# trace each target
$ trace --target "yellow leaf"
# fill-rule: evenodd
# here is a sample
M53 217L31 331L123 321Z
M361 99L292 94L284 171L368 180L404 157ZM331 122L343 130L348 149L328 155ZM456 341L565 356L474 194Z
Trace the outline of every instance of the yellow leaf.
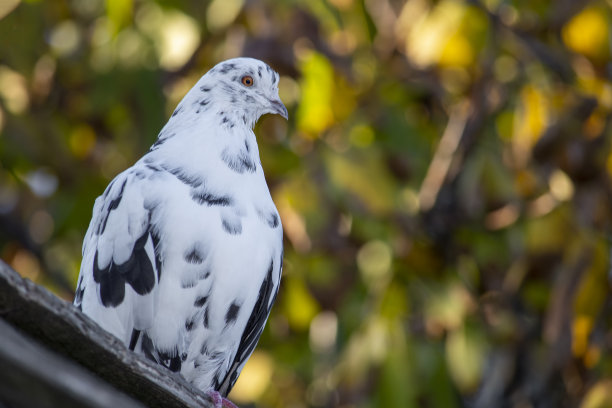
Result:
M579 407L581 408L607 408L612 407L612 380L608 379L604 379L595 384L587 393Z
M133 0L106 0L106 10L108 18L112 26L112 31L116 34L123 28L129 24L132 17L133 7Z
M576 52L597 60L606 60L610 54L610 18L608 9L595 6L591 6L586 8L572 18L562 29L562 38L569 48Z
M593 327L593 319L589 316L584 315L580 315L575 317L572 323L572 351L574 356L579 357L583 356L587 350L588 346L588 341L591 331Z
M513 137L515 148L524 153L530 151L533 146L547 126L549 121L550 113L549 100L542 90L537 88L532 85L526 85L521 91L517 111L514 116Z
M307 330L312 319L316 316L319 311L319 306L317 302L310 293L304 281L297 277L288 277L284 281L285 288L284 305L286 315L289 323L294 329L303 330Z
M473 63L475 56L475 51L467 37L460 32L456 32L448 38L441 48L441 52L439 58L439 64L443 66L467 66Z
M608 293L609 244L605 238L595 239L589 235L585 237L577 237L578 244L575 251L581 254L585 252L590 253L591 262L583 273L574 301L574 309L575 317L572 323L572 351L576 357L582 357L587 353L589 345L589 339L596 317L600 315Z
M96 141L96 135L93 129L89 126L84 124L74 128L70 134L69 139L69 145L70 149L75 156L79 158L85 158L90 152L94 146Z
M437 63L446 67L465 67L473 63L481 46L487 27L487 20L481 11L455 0L443 0L428 10L429 4L425 2L407 2L402 11L398 23L397 32L401 37L405 37L406 53L415 64L424 67Z
M328 128L334 121L332 106L334 79L333 67L330 63L324 56L313 51L308 53L301 62L301 71L303 76L300 82L302 97L297 112L297 128L313 139L317 138L321 132Z
M577 315L582 314L593 316L598 316L605 301L608 291L609 246L607 238L600 237L596 240L591 236L576 238L581 241L588 239L587 243L579 247L579 252L589 251L591 256L591 262L584 272L576 295L574 307Z
M446 341L446 358L450 374L459 389L465 392L474 391L477 387L481 380L484 367L486 350L486 344L484 338L477 333L473 332L466 327L462 327L450 333Z

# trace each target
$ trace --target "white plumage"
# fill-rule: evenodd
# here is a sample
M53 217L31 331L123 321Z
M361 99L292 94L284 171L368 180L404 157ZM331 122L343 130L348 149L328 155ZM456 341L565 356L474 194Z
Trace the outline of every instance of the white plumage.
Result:
M251 129L262 114L277 113L287 118L287 111L278 96L278 74L262 61L246 58L238 58L220 63L203 76L181 101L149 152L130 168L117 176L95 202L92 219L83 244L83 259L74 303L102 326L136 351L182 375L202 390L215 390L225 396L230 390L259 339L278 289L282 268L282 226L264 177L255 136Z

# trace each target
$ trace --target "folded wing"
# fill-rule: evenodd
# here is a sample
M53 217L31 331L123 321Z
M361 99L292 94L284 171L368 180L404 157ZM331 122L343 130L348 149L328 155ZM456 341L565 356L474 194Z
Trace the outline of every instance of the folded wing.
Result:
M81 267L77 292L74 303L106 329L127 343L133 329L142 330L150 327L155 311L154 296L161 269L161 263L156 251L157 238L151 220L151 212L154 208L145 197L147 179L141 171L130 169L115 177L102 196L95 201L92 219L83 244L83 260Z

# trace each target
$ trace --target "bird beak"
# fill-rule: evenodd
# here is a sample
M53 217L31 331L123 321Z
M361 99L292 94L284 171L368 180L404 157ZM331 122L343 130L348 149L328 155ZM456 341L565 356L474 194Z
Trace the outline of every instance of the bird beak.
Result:
M278 99L271 99L273 100L269 100L270 104L270 113L275 113L281 115L283 118L288 119L288 112L286 108L282 102Z

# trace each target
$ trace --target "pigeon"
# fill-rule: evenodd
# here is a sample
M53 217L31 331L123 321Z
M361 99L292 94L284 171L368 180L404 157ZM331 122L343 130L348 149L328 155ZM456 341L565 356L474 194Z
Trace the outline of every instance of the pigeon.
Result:
M236 58L219 63L204 75L180 102L149 151L132 166L115 177L94 204L92 218L83 242L81 267L74 301L74 305L135 352L181 375L199 389L212 395L218 407L223 403L259 340L279 288L283 259L283 231L280 218L265 180L253 127L262 114L273 113L288 119L287 110L278 96L279 75L265 63L251 58Z

